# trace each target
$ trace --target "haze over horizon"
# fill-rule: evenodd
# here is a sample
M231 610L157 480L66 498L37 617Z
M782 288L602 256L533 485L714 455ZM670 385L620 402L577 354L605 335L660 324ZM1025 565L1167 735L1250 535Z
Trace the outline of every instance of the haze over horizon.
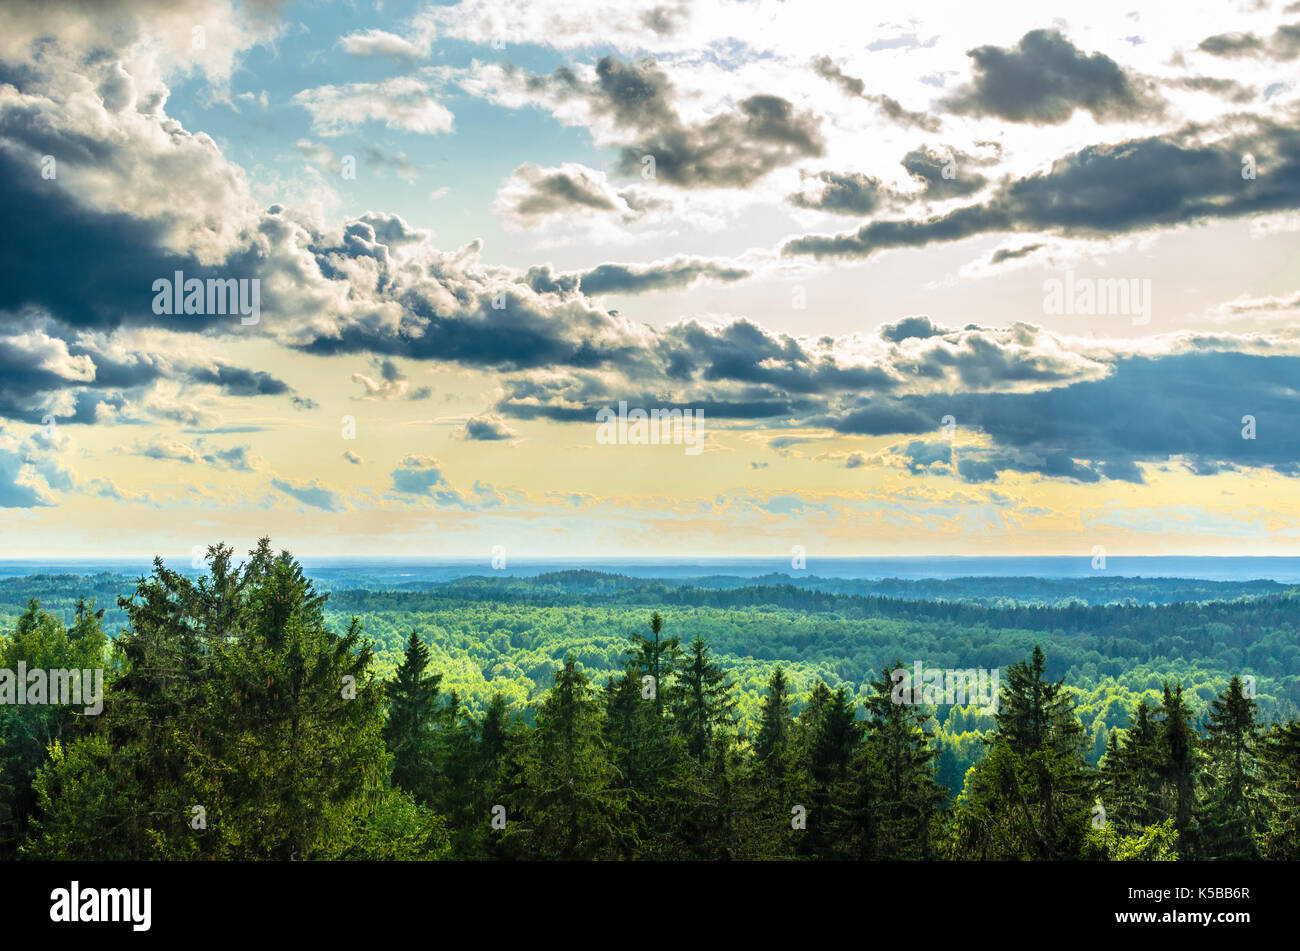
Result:
M1104 559L1073 556L908 556L887 558L659 557L650 558L510 557L499 551L488 558L424 558L393 556L318 556L294 554L308 577L331 588L434 584L465 578L524 578L555 574L586 573L660 581L698 581L711 578L784 578L795 585L823 581L972 581L980 579L1029 579L1111 585L1122 579L1160 579L1239 583L1256 581L1287 585L1300 585L1300 557L1124 556ZM111 558L0 559L0 579L23 579L35 575L146 575L152 573L153 556ZM200 550L187 555L161 555L165 567L186 575L203 575L208 567ZM236 549L235 562L245 562Z

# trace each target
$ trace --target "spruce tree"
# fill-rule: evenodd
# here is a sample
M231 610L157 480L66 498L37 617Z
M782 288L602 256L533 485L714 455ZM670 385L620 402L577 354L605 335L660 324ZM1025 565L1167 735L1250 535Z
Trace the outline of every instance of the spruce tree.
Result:
M1261 858L1273 860L1294 861L1300 858L1300 720L1293 719L1284 725L1275 723L1265 736L1261 751L1262 797L1263 814L1257 841Z
M526 852L533 857L571 860L617 857L622 846L621 840L628 832L622 821L621 798L614 787L616 772L609 760L601 729L602 708L587 676L580 671L571 655L555 673L554 685L536 712L536 726L529 737L522 762L522 780L518 804L518 818L507 826L507 835L525 839Z
M0 704L0 859L14 857L27 832L27 822L36 807L36 795L31 785L40 766L48 760L48 751L54 744L85 733L92 719L82 712L93 704L90 697L82 695L84 707L65 706L54 703L30 705ZM103 613L79 598L75 607L75 621L67 629L61 619L41 609L38 601L31 599L8 636L0 636L0 669L14 671L22 662L30 669L75 671L79 694L86 685L79 671L100 670L103 677L111 676L111 671L104 672L107 640L101 625Z
M325 625L323 602L288 552L275 556L264 538L241 569L232 567L228 547L209 549L210 574L195 581L168 570L157 560L153 576L140 582L133 597L119 599L129 625L114 641L115 661L121 672L108 687L104 711L86 735L56 746L34 783L42 816L33 824L24 852L34 857L76 859L271 859L437 857L448 848L441 820L389 784L389 754L384 750L381 688L372 675L373 654L354 618L341 636Z
M854 857L862 859L933 859L937 853L933 833L945 795L935 778L938 750L932 746L926 727L930 717L920 706L894 703L891 669L886 668L877 679L869 681L870 692L866 700L865 741L856 758L855 769L859 788L852 810L851 834L854 840ZM901 667L901 661L895 661L893 669Z
M730 697L732 687L722 669L710 659L708 649L702 638L697 636L691 644L688 655L678 674L681 701L677 727L684 738L688 755L702 763L712 752L713 739L717 732L731 726L736 701Z
M1116 730L1111 733L1099 777L1102 802L1107 825L1115 827L1120 835L1141 835L1146 828L1158 824L1168 817L1164 807L1159 728L1153 708L1143 699L1135 707L1130 717L1130 726L1125 730Z
M631 655L631 667L636 671L638 681L647 676L653 678L653 706L656 716L662 721L666 705L671 707L671 701L674 696L673 677L681 660L680 640L676 637L661 637L664 622L662 617L657 611L652 613L649 624L652 636L648 638L638 632L632 635L633 648Z
M784 772L792 728L791 703L788 680L781 666L777 666L769 678L768 692L761 706L759 728L753 744L754 758L769 774Z
M1046 660L1041 648L1036 645L1029 660L1011 665L999 696L996 731L988 740L988 753L968 773L966 785L953 810L953 841L956 857L983 859L1069 859L1083 857L1088 847L1087 832L1092 813L1092 778L1083 754L1083 731L1062 682L1046 680Z
M794 769L797 763L789 682L782 667L778 666L769 677L768 692L760 709L758 730L752 745L753 759L749 781L742 792L740 825L746 830L746 858L770 858L790 855L802 831L793 829L792 813L795 807L803 807L805 819L809 803L799 802Z
M623 792L630 832L621 840L621 847L638 849L659 831L656 809L662 786L669 778L668 734L664 724L658 720L653 702L644 695L644 687L637 669L631 666L622 676L608 678L601 699L604 709L602 736L608 759L614 773L611 784Z
M1023 757L1060 743L1073 744L1073 736L1056 733L1054 728L1067 725L1069 716L1064 713L1068 703L1063 691L1063 681L1053 682L1046 678L1046 658L1040 646L1035 645L1029 660L1011 665L1006 671L1006 681L1001 690L998 708L994 716L999 736L1014 753Z
M383 734L386 745L393 756L392 781L421 801L429 801L433 795L436 764L435 731L438 715L438 698L442 675L428 672L430 652L416 631L412 629L402 663L398 667L393 678L386 686L388 712Z
M1167 809L1174 819L1174 827L1178 834L1180 855L1197 855L1199 829L1195 823L1196 789L1200 767L1200 755L1198 739L1191 712L1184 698L1181 684L1171 687L1167 682L1163 688L1158 729L1158 773L1165 784Z
M819 683L811 700L799 718L804 741L803 746L802 778L808 793L807 834L797 840L799 854L824 858L850 858L850 815L854 792L851 767L862 741L862 724L856 720L857 706L844 687L832 692L824 683Z
M1208 761L1207 773L1211 783L1203 808L1204 857L1212 859L1247 859L1255 857L1254 826L1257 773L1256 757L1260 729L1257 721L1255 701L1245 695L1240 677L1234 676L1223 693L1212 702L1205 726Z

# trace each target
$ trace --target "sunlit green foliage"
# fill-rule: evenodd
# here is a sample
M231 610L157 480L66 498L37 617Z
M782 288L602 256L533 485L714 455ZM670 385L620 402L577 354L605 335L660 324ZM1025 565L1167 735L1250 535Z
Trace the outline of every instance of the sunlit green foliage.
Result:
M1059 859L1294 858L1300 799L1300 741L1294 717L1300 654L1292 642L1298 597L1268 589L1233 601L1173 602L1173 595L1211 583L1139 581L1132 588L1152 603L1096 603L1061 596L1036 604L991 595L987 579L970 579L968 601L906 600L924 584L881 587L661 583L579 571L532 579L466 579L423 591L316 591L296 561L262 543L239 568L223 546L209 550L209 574L192 579L162 566L119 601L108 641L105 614L74 600L65 578L0 582L0 617L13 616L0 640L0 666L105 667L106 703L100 717L52 706L0 707L0 849L35 858L639 859ZM890 671L919 660L928 668L991 668L1003 672L998 706L896 702ZM4 598L49 584L54 603L7 615ZM1009 592L1053 594L1052 584L1010 578ZM117 581L98 575L86 587L100 596ZM1122 591L1110 578L1095 589L1111 597ZM958 581L933 583L958 598Z

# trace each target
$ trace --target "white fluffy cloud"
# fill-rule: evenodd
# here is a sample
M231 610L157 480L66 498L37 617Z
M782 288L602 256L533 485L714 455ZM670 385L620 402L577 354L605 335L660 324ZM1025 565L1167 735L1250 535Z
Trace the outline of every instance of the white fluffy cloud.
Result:
M322 86L299 92L292 99L311 113L315 132L326 136L336 136L370 121L382 122L390 128L431 135L451 131L454 119L451 111L435 100L424 83L412 77L398 77L377 82Z

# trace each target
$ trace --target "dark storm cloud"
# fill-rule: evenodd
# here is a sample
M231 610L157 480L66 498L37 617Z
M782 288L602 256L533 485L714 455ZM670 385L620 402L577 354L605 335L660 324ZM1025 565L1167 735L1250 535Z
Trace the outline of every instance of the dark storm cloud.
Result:
M676 261L644 266L617 264L603 264L579 276L578 283L583 294L592 295L617 293L632 294L684 287L702 278L727 283L738 281L750 276L751 272L742 268L728 267L697 259L680 259Z
M637 64L625 63L612 56L605 56L596 65L598 95L596 102L598 110L612 114L621 125L635 128L654 127L677 124L677 116L671 105L673 87L667 75L650 59Z
M1181 457L1193 472L1206 473L1232 466L1264 466L1286 474L1300 474L1300 419L1293 411L1291 393L1300 374L1300 357L1225 352L1232 342L1207 336L1184 341L1179 352L1164 356L1082 355L1036 328L1021 324L999 332L975 327L950 331L919 315L880 327L879 336L891 349L872 365L846 364L791 337L769 333L745 320L720 328L688 323L669 327L649 341L635 371L624 361L605 365L625 372L623 377L581 370L504 377L497 412L509 418L591 422L597 409L625 398L630 406L695 407L709 418L829 430L848 435L924 437L945 430L948 416L961 430L983 433L989 445L960 448L950 465L966 481L990 481L1007 471L1082 482L1142 481L1141 465ZM910 465L934 471L947 448L913 446ZM1241 439L1243 415L1255 416L1261 435L1256 440ZM807 436L778 437L771 445L778 452Z
M66 161L98 165L111 163L117 155L118 146L88 131L60 126L50 122L42 109L34 101L9 105L0 114L0 138L22 143L37 154L57 156ZM20 88L32 84L36 76L24 67L19 67L16 74L4 78ZM30 178L33 170L30 166L23 170Z
M458 302L460 309L448 315L439 314L435 302L413 290L400 300L413 323L419 323L419 334L389 334L356 324L341 328L335 337L318 337L298 347L305 352L318 354L365 353L454 362L470 366L505 370L556 365L591 366L636 354L633 350L571 338L564 323L551 318L533 297L501 290L502 307L494 309L492 293Z
M673 124L656 127L637 144L620 149L620 169L627 174L640 174L646 166L645 155L654 157L655 178L680 187L746 187L773 170L802 158L822 156L825 147L817 118L810 113L797 112L789 101L775 95L755 95L739 102L737 112L720 115L698 125Z
M1070 236L1100 237L1158 226L1171 226L1211 218L1228 218L1294 208L1300 205L1300 131L1262 118L1232 117L1234 130L1249 121L1254 129L1206 143L1207 127L1191 125L1172 133L1110 145L1094 145L1056 161L1049 171L1000 185L988 200L927 219L873 221L852 234L803 236L789 241L782 250L788 254L865 257L886 248L917 247L994 232L1050 232ZM1242 158L1253 154L1261 171L1257 179L1242 179Z
M912 440L906 447L902 449L900 453L906 460L907 468L914 474L919 474L935 464L942 464L947 465L951 463L952 455L951 445L945 441L936 441Z
M881 327L880 339L892 345L887 348L869 347L872 360L844 359L830 338L811 341L771 333L744 319L716 328L692 321L671 326L642 340L636 360L623 356L591 369L549 370L503 378L504 396L495 408L505 417L586 420L600 407L626 398L630 405L695 405L720 418L782 420L786 424L861 410L857 418L882 427L881 432L924 432L925 418L911 405L889 403L892 394L962 387L991 389L1057 384L1104 375L1105 363L1062 350L1055 339L1026 324L995 331L974 327L959 331L947 330L920 316ZM892 417L900 415L907 420L901 431Z
M820 190L810 193L806 191L789 195L788 200L794 205L804 208L842 214L864 215L873 212L892 196L890 190L882 186L879 179L860 173L838 174L827 170L809 177L822 184Z
M595 412L603 406L616 405L619 399L625 399L629 406L657 407L663 409L690 409L700 411L709 418L745 421L761 421L789 415L807 415L817 408L816 401L756 389L748 399L742 394L734 400L705 396L683 403L660 399L659 394L648 391L610 394L605 400L590 407L568 407L552 405L539 405L515 402L517 388L513 382L507 385L507 396L498 403L497 410L520 419L543 419L564 422L590 422L595 420Z
M1300 418L1293 412L1291 392L1300 376L1300 358L1223 352L1227 340L1205 337L1189 340L1178 353L1156 357L1108 354L1096 365L1026 324L1000 331L945 329L921 315L882 326L877 333L892 349L875 365L846 365L790 337L771 334L746 321L711 328L690 322L665 329L651 342L642 369L619 382L602 372L506 376L497 412L513 418L591 421L597 409L626 398L628 405L698 407L710 418L829 430L845 435L916 436L905 454L913 471L951 471L966 481L987 482L1009 471L1085 483L1107 480L1142 482L1141 465L1180 457L1194 473L1211 473L1233 466L1263 466L1287 474L1300 474ZM988 445L962 447L949 458L949 442L923 438L945 430L948 416L963 431L983 433ZM1241 439L1243 415L1256 417L1259 439ZM806 436L773 439L770 447L781 452Z
M132 399L138 399L159 380L169 380L191 385L210 384L233 396L284 395L292 392L286 383L269 373L219 362L193 363L176 356L143 352L129 352L101 349L103 342L98 336L84 336L80 328L66 326L31 307L16 314L0 314L0 417L38 424L49 412L50 398L60 393L71 393L74 409L68 415L61 409L51 413L62 423L94 423L99 402L119 411ZM145 412L155 416L193 422L192 409L151 404Z
M857 406L843 410L833 416L823 416L814 421L816 425L824 425L840 433L858 435L880 435L919 434L933 431L940 426L941 416L933 417L927 412L912 405L912 401L896 397L886 397L869 400L861 400Z
M777 95L757 94L740 101L735 108L698 123L685 123L674 106L675 90L669 77L652 59L631 63L607 55L596 64L596 81L587 84L564 66L549 76L529 76L524 79L525 88L535 92L547 92L561 99L579 98L588 102L594 114L610 119L628 139L620 148L619 167L623 173L640 176L648 167L645 156L654 156L654 179L683 188L747 186L773 170L803 158L822 156L825 146L816 115L796 110L789 101Z
M845 74L828 56L822 56L813 60L813 69L820 76L835 84L848 94L853 96L862 97L865 93L865 83L862 79Z
M988 182L981 174L970 171L971 167L986 164L986 160L982 160L958 150L950 150L944 154L923 147L906 154L900 163L911 177L924 185L923 199L941 200L965 196L977 191Z
M939 119L921 112L909 111L891 97L881 94L867 94L864 80L846 74L827 56L821 56L813 60L813 69L820 76L835 84L846 93L873 103L877 106L882 115L903 126L919 128L928 132L938 132L941 126Z
M1058 31L1038 29L1025 34L1014 49L984 46L967 51L973 62L974 82L957 92L947 103L952 112L1003 118L1009 121L1044 125L1065 122L1079 108L1088 111L1098 121L1129 119L1160 114L1162 105L1145 83L1126 72L1115 61L1100 53L1084 54Z
M34 351L28 340L21 336L15 338L0 336L0 416L37 422L42 414L33 403L33 395L55 392L82 382L87 372L70 367L65 370L56 369ZM69 370L75 375L69 376Z
M632 373L652 373L660 357L646 346L644 329L592 304L586 294L635 293L685 286L695 280L736 281L748 276L748 270L728 264L686 257L642 265L606 264L584 273L557 274L547 265L534 266L522 275L467 265L461 255L432 254L414 267L368 240L350 239L351 225L340 236L313 235L311 245L320 274L330 280L358 272L349 262L362 255L377 262L366 282L350 281L349 290L355 300L372 301L376 310L391 300L401 305L400 325L359 320L332 328L329 336L318 336L290 344L316 354L363 353L377 357L439 360L504 372L545 367L613 368Z
M955 393L865 400L863 405L819 421L840 433L867 435L924 434L939 431L944 415L953 415L957 427L985 432L995 445L954 450L959 475L968 481L992 481L1000 471L1036 472L1046 476L1090 483L1105 479L1142 482L1138 462L1165 462L1172 456L1184 457L1193 473L1214 473L1225 467L1261 466L1289 475L1300 474L1300 422L1289 394L1300 371L1300 358L1215 352L1178 354L1159 358L1129 357L1118 360L1114 373L1104 379L1030 393ZM916 466L943 460L948 443L913 441L903 453ZM1243 415L1256 419L1256 439L1243 439Z
M1228 79L1200 76L1195 77L1185 77L1166 81L1166 85L1172 88L1209 93L1238 104L1244 104L1253 101L1258 91L1253 87Z
M880 336L885 340L896 343L909 338L927 339L933 337L953 332L936 324L924 315L902 318L898 322L884 324L879 329Z
M942 123L936 118L920 112L906 110L897 100L885 95L878 95L869 98L875 102L883 115L903 126L920 128L925 131L933 133L938 132Z
M1206 38L1198 46L1201 51L1223 58L1259 57L1280 61L1290 61L1300 56L1300 24L1289 24L1281 26L1267 39L1248 33L1237 32L1220 34Z
M553 272L549 265L539 265L530 267L521 280L538 294L562 296L576 292L581 274L558 274Z
M644 187L615 188L603 173L579 164L567 163L557 168L542 168L529 162L516 168L499 191L496 209L519 227L528 228L556 215L566 219L573 215L614 217L627 225L655 212L670 213L673 203L653 195Z
M792 337L774 336L749 321L739 320L723 328L706 328L695 322L674 326L660 343L660 356L680 380L695 377L701 381L722 381L771 387L785 394L826 394L844 390L888 391L899 384L882 366L841 365L824 356L811 353Z
M1021 259L1044 247L1043 243L1034 243L1013 249L1003 248L996 250L991 257L990 264L998 264L1008 260Z
M617 207L611 199L586 180L562 170L557 170L531 183L529 194L515 206L515 213L526 216L546 215L576 207L598 210L614 211Z
M222 364L218 364L213 367L196 367L190 371L190 377L196 382L209 383L220 387L232 395L245 396L278 395L290 392L287 384L270 374L262 371Z
M318 336L293 345L306 352L320 354L363 353L373 356L446 361L501 370L555 365L588 366L635 356L634 350L622 340L612 319L577 295L561 296L548 285L569 280L552 276L548 268L533 268L526 283L514 283L512 278L471 271L451 255L423 262L419 269L403 268L383 246L321 234L312 235L312 250L320 279L345 280L351 258L368 256L377 262L372 285L350 281L350 293L377 306L392 299L401 305L401 325L396 329L361 321L339 326L331 336Z
M217 318L157 316L152 311L154 280L171 277L179 269L187 279L255 277L249 260L233 260L220 267L204 267L192 258L163 249L164 226L120 213L102 212L80 204L55 182L42 179L37 166L19 162L15 154L0 144L0 177L6 184L0 191L0 219L8 225L0 230L0 310L16 310L26 305L39 305L67 324L94 329L112 329L118 326L152 324L175 330L202 330L215 327L232 318Z
M1231 58L1259 54L1265 49L1264 41L1254 34L1237 32L1213 35L1202 41L1198 48L1202 51L1217 56Z
M840 174L826 171L807 176L820 185L791 195L786 199L798 207L835 213L865 215L888 206L898 206L912 200L937 201L970 195L986 185L989 179L971 169L995 164L999 159L972 155L957 149L938 151L928 148L918 148L906 154L900 163L910 176L924 187L918 195L895 191L885 186L876 178L860 173Z
M1042 452L1011 450L976 450L970 453L962 452L957 461L957 473L966 482L987 482L996 481L1000 473L1006 471L1038 474L1049 478L1066 479L1080 483L1098 483L1103 477L1099 468L1076 460L1068 452L1061 450ZM1142 482L1140 472L1133 466L1135 477L1126 481Z
M519 435L498 417L492 416L470 418L465 425L464 438L473 441L502 441L514 438Z

